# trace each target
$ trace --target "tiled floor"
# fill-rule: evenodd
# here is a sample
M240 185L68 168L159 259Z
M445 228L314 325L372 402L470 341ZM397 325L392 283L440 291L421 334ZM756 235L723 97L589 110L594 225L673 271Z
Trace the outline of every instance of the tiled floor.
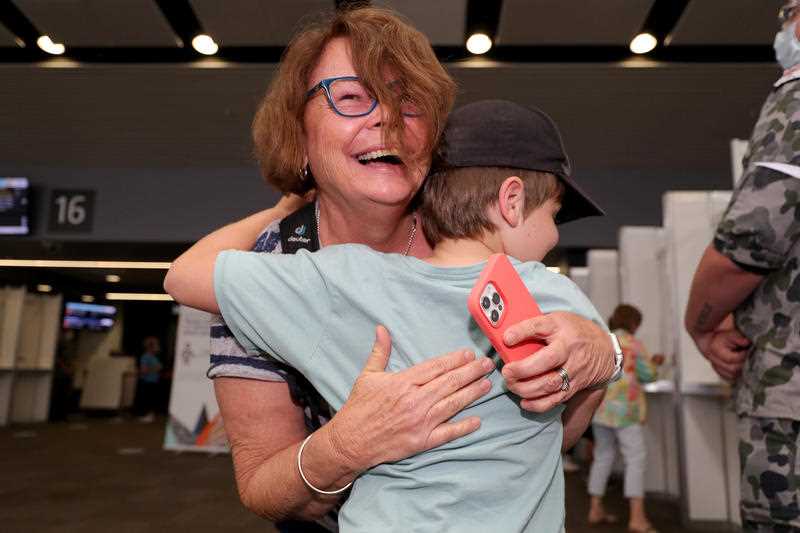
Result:
M104 418L89 418L66 423L0 428L0 529L4 532L54 532L120 533L150 531L222 532L226 531L267 533L275 531L271 524L247 512L239 503L235 490L229 456L166 452L162 448L164 419L148 424ZM589 527L586 522L588 499L585 493L584 473L567 475L567 529L569 533L626 531L625 522L627 514L618 483L610 485L608 498L608 508L622 520L614 527ZM678 506L672 501L650 501L648 507L652 521L661 533L686 532L678 523Z

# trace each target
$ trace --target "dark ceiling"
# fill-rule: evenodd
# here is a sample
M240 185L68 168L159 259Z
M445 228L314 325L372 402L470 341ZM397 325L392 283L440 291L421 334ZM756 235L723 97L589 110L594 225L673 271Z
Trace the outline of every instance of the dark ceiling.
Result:
M652 33L664 44L649 55L660 61L723 62L772 61L771 43L777 26L776 12L782 0L583 0L579 3L556 0L387 0L370 2L395 9L407 17L429 37L442 61L457 61L470 57L463 44L466 36L478 30L494 37L495 45L486 57L509 62L602 62L622 60L632 55L627 46L634 35L645 30ZM84 62L192 62L200 56L190 47L191 38L201 32L211 35L221 47L216 57L230 61L276 63L294 31L317 13L367 1L299 0L79 0L0 0L0 62L36 62L51 58L35 45L39 35L47 35L66 46L66 57Z

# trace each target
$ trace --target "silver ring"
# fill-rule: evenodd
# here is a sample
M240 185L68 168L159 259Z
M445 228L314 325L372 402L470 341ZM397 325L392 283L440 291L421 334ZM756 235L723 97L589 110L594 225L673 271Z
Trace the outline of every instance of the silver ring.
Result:
M562 382L560 389L562 391L568 391L570 387L570 378L566 370L562 366L557 371L561 378Z

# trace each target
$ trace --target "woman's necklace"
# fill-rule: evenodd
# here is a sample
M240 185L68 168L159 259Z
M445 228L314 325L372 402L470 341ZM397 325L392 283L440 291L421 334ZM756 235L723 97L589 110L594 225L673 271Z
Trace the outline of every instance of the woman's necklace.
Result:
M407 244L401 255L407 256L411 249L414 242L417 229L417 223L416 214L414 214L412 219L412 223ZM318 200L315 204L315 213L317 234L320 246L320 248L323 247L321 239L320 228L320 212L319 203Z

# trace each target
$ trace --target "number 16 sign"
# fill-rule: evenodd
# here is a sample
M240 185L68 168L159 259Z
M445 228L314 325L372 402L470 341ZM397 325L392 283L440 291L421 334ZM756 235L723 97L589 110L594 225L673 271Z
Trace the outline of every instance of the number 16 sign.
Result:
M51 196L48 230L55 232L61 231L76 232L91 232L92 226L95 191L89 190L53 190Z

